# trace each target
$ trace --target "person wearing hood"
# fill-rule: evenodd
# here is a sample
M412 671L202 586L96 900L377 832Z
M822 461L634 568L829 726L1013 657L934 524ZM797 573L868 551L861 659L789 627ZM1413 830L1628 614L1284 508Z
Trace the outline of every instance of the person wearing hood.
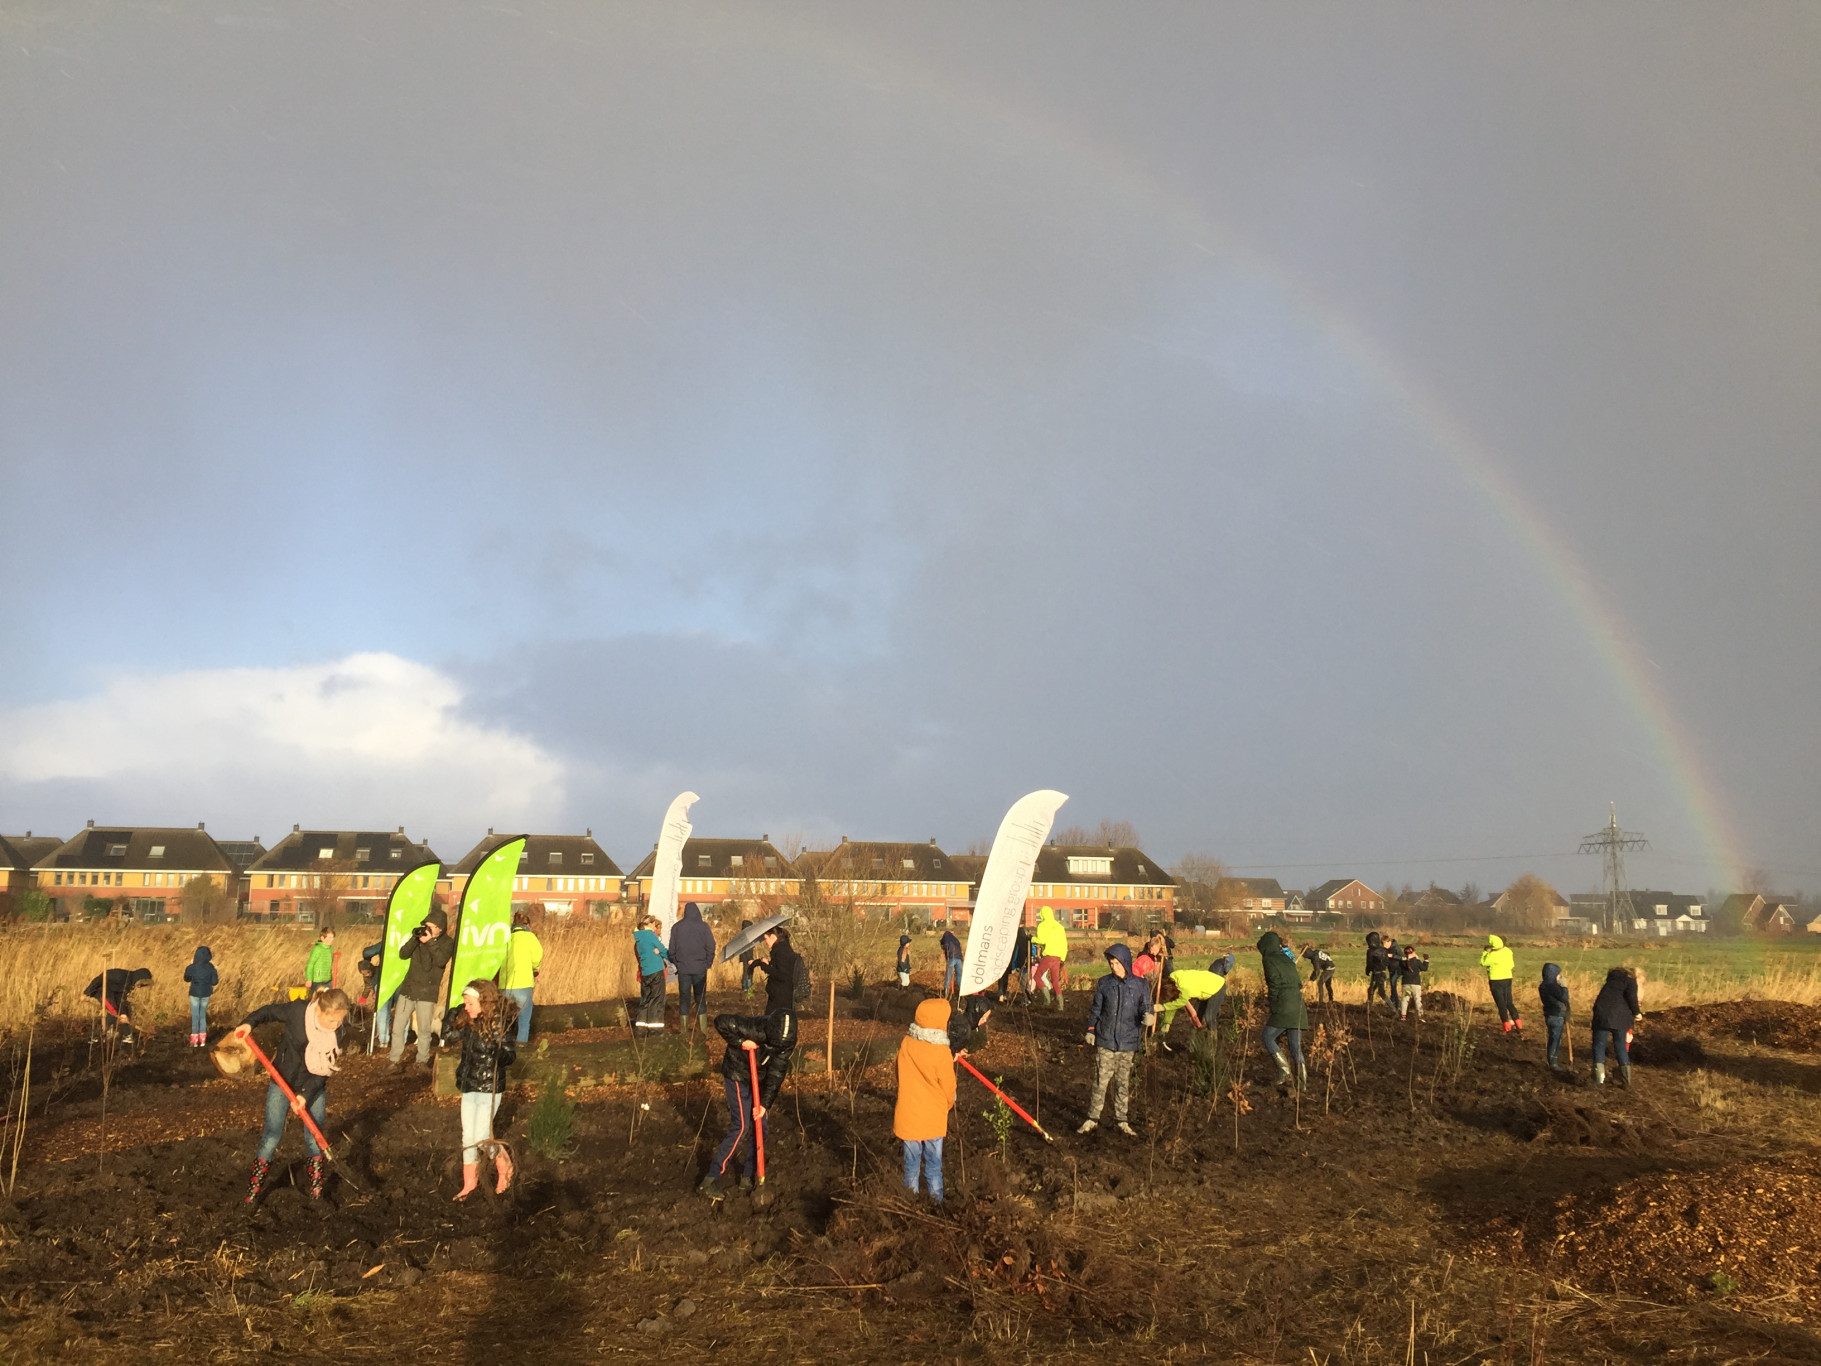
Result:
M1571 1012L1569 990L1562 980L1560 966L1554 963L1544 963L1539 993L1546 1034L1546 1048L1547 1064L1552 1071L1558 1070L1560 1049Z
M1186 1008L1195 1029L1204 1029L1213 1024L1226 983L1223 965L1230 963L1230 957L1211 962L1207 970L1176 969L1169 972L1162 987L1162 1019L1157 1034L1168 1050L1167 1038L1176 1015Z
M639 1013L634 1023L635 1032L640 1029L662 1032L664 1028L665 968L668 957L660 932L662 921L655 915L646 915L632 937L640 986Z
M1335 959L1324 949L1310 943L1303 948L1301 956L1311 967L1310 983L1316 986L1318 1003L1323 1000L1333 1004L1335 998L1333 984L1335 969Z
M896 1059L897 1088L893 1132L903 1145L904 1184L914 1194L926 1189L933 1202L941 1204L944 1196L942 1161L949 1114L956 1102L956 1077L951 1046L951 1008L946 999L932 998L919 1004L906 1038L901 1042Z
M86 997L103 1003L102 1013L108 1026L114 1029L120 1042L131 1042L134 1036L130 998L131 992L141 986L153 984L153 973L148 969L109 968L91 980L83 993ZM104 975L106 980L105 994L103 988Z
M958 994L964 957L964 949L959 939L953 934L952 929L945 929L939 943L944 957L944 976L942 995L946 998L952 990Z
M190 1045L194 1048L205 1047L207 1043L207 1013L210 999L219 979L218 970L212 965L212 950L206 946L198 946L194 953L192 963L184 969L183 978L189 985L191 1027L190 1032Z
M1067 933L1051 906L1045 905L1039 909L1037 924L1032 937L1038 959L1035 983L1046 1004L1053 1003L1056 1010L1063 1009L1063 965L1068 953Z
M787 1076L797 1039L797 1023L793 1012L773 1008L763 1015L722 1014L714 1018L713 1027L726 1043L721 1067L730 1125L699 1189L711 1199L720 1199L735 1153L744 1153L738 1185L741 1190L751 1189L756 1171L756 1144L763 1141L765 1118ZM777 975L780 952L795 960L786 936L781 947L773 943L768 984L791 979ZM759 1080L758 1094L753 1095L751 1055L756 1057Z
M1127 1136L1137 1137L1129 1122L1130 1077L1134 1059L1154 1018L1150 988L1132 972L1132 951L1124 944L1113 944L1104 951L1110 970L1098 980L1089 1013L1086 1041L1096 1052L1096 1073L1092 1084L1087 1119L1076 1131L1085 1135L1098 1127L1108 1085L1114 1086L1116 1127Z
M522 910L512 912L511 928L505 961L499 972L498 980L500 992L516 1005L516 1045L524 1045L529 1041L536 981L544 958L544 949L531 924L529 913Z
M1375 998L1382 999L1388 1009L1393 1007L1387 987L1389 967L1388 957L1379 932L1369 932L1366 937L1365 971L1368 977L1366 1007L1369 1011Z
M1306 1066L1301 1047L1301 1032L1310 1025L1302 990L1302 980L1294 958L1276 931L1266 931L1257 942L1268 999L1268 1015L1261 1032L1261 1042L1278 1067L1278 1082L1306 1085ZM1292 1066L1278 1046L1279 1038L1287 1039Z
M1487 973L1489 989L1498 1011L1504 1032L1522 1031L1522 1022L1513 1000L1512 983L1514 968L1514 954L1499 935L1493 934L1488 936L1486 949L1481 954L1480 961Z
M454 954L455 942L447 933L447 914L440 906L433 906L423 921L399 946L399 955L410 962L395 999L388 1059L396 1067L401 1066L408 1036L415 1024L417 1043L417 1061L430 1068L435 1064L431 1040L440 1025L443 974Z
M1605 1056L1609 1041L1613 1048L1622 1086L1629 1088L1631 1080L1629 1046L1634 1025L1644 1017L1639 1007L1636 977L1629 968L1616 966L1610 969L1594 1003L1592 1015L1592 1054L1595 1085L1604 1085L1606 1078Z
M897 949L896 970L900 988L908 988L910 984L911 966L910 950L912 939L908 932L903 932L900 936Z
M265 1050L274 1069L293 1093L289 1101L275 1080L267 1085L263 1131L244 1204L256 1205L264 1188L273 1156L281 1141L288 1114L303 1115L307 1112L320 1131L325 1121L327 1079L337 1071L347 1035L348 997L338 989L319 990L309 1001L289 1001L255 1009L235 1027L232 1034L244 1041L257 1025L278 1022L285 1030L277 1048ZM306 1124L307 1188L312 1201L323 1198L326 1161L314 1135Z
M986 991L960 998L949 1014L947 1028L948 1047L957 1055L964 1054L975 1031L984 1028L991 1015L994 1003Z
M699 1007L705 1034L707 1029L707 975L715 960L717 945L711 928L703 918L697 904L689 901L670 932L669 958L677 973L680 1014L679 1027L687 1033L692 1030L694 1014Z

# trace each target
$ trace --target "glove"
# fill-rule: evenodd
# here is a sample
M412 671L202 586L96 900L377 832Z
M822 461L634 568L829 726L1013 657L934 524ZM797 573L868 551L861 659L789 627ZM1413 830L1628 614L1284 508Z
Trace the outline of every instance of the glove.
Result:
M1088 1046L1094 1046L1096 1042L1096 1033L1091 1030L1086 1032L1085 1037L1085 1041Z

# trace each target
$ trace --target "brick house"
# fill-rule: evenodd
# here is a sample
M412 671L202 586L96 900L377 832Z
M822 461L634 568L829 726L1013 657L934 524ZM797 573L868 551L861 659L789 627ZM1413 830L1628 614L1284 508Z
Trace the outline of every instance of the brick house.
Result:
M231 910L239 905L243 892L242 873L200 822L195 828L96 827L91 820L84 830L40 858L35 865L36 887L56 900L56 918L81 918L88 897L114 900L118 909L149 921L183 913L183 892L198 882L219 890L222 905Z
M396 832L303 830L295 824L291 833L248 865L248 915L261 920L301 920L316 923L345 916L382 916L392 887L407 870L437 857L427 845L408 839L401 825Z
M565 917L577 912L605 914L621 899L623 873L587 829L583 835L527 835L513 889L514 909L540 905L546 914ZM458 903L470 877L498 841L491 827L485 837L446 873L453 905Z
M1081 928L1105 928L1126 914L1148 922L1174 923L1176 882L1152 857L1136 847L1046 845L1038 854L1025 907L1024 925L1034 927L1040 906L1051 905L1065 924Z
M844 837L835 849L805 852L795 861L806 891L813 884L823 899L853 902L857 911L895 916L912 915L929 922L949 921L952 911L968 912L974 882L932 839L925 844L855 841Z
M1357 915L1383 912L1385 907L1384 896L1356 879L1337 879L1329 880L1306 894L1305 905L1311 914Z
M30 830L21 836L0 836L0 897L16 896L36 887L35 865L65 842L61 838L35 836Z
M1277 879L1224 877L1217 880L1213 890L1213 909L1227 914L1242 913L1257 917L1284 914L1291 910L1288 897Z
M737 901L757 906L762 898L794 900L801 892L801 876L764 835L756 839L689 838L685 843L678 886L678 905L692 901L705 904ZM655 846L623 881L623 897L630 909L640 909L649 903L656 850Z

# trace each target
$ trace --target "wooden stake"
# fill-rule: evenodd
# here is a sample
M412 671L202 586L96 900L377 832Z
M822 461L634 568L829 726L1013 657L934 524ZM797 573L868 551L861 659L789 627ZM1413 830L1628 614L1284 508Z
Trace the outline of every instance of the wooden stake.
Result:
M832 973L829 985L829 1003L827 1049L827 1073L832 1074L834 1067L833 1059L834 1053L835 988L835 982Z

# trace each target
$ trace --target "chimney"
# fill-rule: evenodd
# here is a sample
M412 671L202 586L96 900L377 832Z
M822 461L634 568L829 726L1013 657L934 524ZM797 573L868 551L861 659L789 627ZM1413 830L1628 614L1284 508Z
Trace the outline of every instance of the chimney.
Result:
M493 837L495 832L493 827L488 827L487 831L488 837Z
M199 831L205 830L205 824L199 820L197 827Z
M588 828L587 838L592 839L594 838L594 828L591 824Z
M300 831L300 826L296 823L294 823L293 828L293 832L296 833Z
M92 818L87 821L87 828L92 829L94 828L94 822Z

